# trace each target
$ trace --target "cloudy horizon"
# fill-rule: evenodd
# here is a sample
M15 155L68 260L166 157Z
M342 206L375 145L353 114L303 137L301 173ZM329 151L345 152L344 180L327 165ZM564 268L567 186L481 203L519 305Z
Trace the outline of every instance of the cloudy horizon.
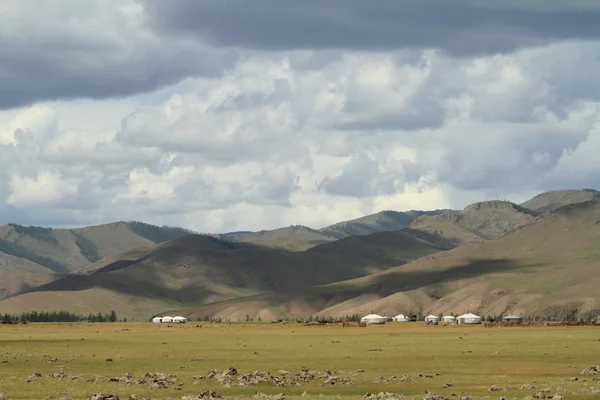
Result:
M472 202L503 198L519 203L547 190L600 188L600 94L600 2L588 0L568 2L532 0L526 2L448 1L292 1L258 0L250 4L242 1L76 0L4 0L0 8L0 223L65 227L133 220L210 232L269 229L300 224L315 228L385 210L463 208Z

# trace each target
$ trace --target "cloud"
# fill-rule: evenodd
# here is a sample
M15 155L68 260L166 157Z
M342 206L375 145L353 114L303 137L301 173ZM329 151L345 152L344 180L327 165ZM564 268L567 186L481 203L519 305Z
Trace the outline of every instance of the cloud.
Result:
M600 4L591 0L581 0L565 3L557 0L520 2L511 0L498 3L464 0L450 2L438 0L416 2L405 0L378 1L376 6L359 0L337 0L325 2L313 0L292 3L269 0L247 3L235 1L210 1L176 0L168 3L158 0L145 0L144 4L155 27L173 36L191 35L218 45L273 51L308 49L336 49L370 51L391 51L401 48L438 48L460 57L513 51L520 48L543 45L555 41L600 38L600 28L596 22L600 19Z
M145 9L137 0L127 0L116 3L108 2L67 0L43 2L32 0L6 0L0 6L0 43L0 58L2 62L0 85L0 109L29 105L43 100L85 98L102 99L147 92L176 83L189 76L201 75L216 76L237 57L229 52L206 46L201 40L191 41L158 35L148 28Z
M396 3L385 3L381 12L351 1L344 7L321 3L321 17L311 11L315 3L291 4L307 33L302 37L287 11L273 3L269 12L290 29L278 31L277 46L261 39L277 20L259 23L265 2L256 3L255 10L230 11L231 2L176 2L159 17L160 4L125 2L117 8L104 2L63 4L63 8L40 10L49 17L27 30L13 20L2 33L13 42L1 52L17 51L19 39L35 67L17 60L1 73L21 74L19 80L0 80L20 93L4 97L4 105L35 104L0 112L0 221L59 226L104 223L117 220L139 220L160 224L179 225L200 231L257 230L298 223L318 227L385 209L459 208L478 200L496 198L523 200L541 190L600 186L597 155L600 147L599 41L574 41L595 30L584 22L569 32L562 26L546 37L544 19L576 13L552 1L544 12L538 2L504 3L502 7L464 1L449 11L441 1L437 12L427 15L405 3L406 16L399 16ZM198 32L178 18L202 10L213 17L230 9L222 24L226 27L243 11L258 31L252 34L242 25L226 33L208 23ZM461 40L462 15L476 17L469 28L492 41L489 48ZM11 15L25 23L38 17L25 8L6 1L1 18ZM503 26L522 27L533 16L540 17L521 40ZM595 3L579 4L588 15L596 13ZM390 35L378 45L373 44L380 29ZM338 25L346 26L348 37L337 37ZM55 21L61 11L71 18L60 24ZM106 98L102 100L67 100L78 96ZM397 31L418 25L413 36ZM392 19L415 19L403 27ZM495 48L509 49L504 54L486 54ZM488 28L481 24L494 16L499 18ZM323 44L313 43L321 29ZM425 24L435 17L441 26ZM48 70L38 70L47 61Z
M55 205L61 201L75 195L78 189L76 184L63 179L59 174L48 171L44 171L39 173L37 177L24 177L17 175L12 176L9 184L10 190L10 194L5 202L17 208L27 208L33 206L42 206Z

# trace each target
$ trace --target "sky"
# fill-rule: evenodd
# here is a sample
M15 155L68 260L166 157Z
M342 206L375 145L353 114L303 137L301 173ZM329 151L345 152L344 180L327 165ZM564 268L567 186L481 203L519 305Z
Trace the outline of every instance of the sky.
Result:
M134 220L207 232L270 229L293 224L316 228L383 210L461 208L476 201L500 199L522 202L543 190L600 188L600 9L598 0L507 0L502 2L478 0L374 0L259 0L248 2L237 0L3 0L0 6L0 223L68 227Z

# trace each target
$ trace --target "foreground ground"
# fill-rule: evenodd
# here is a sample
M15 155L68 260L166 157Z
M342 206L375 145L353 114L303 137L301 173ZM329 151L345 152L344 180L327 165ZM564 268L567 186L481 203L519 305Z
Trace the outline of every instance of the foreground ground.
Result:
M0 325L0 391L9 399L43 399L49 396L88 399L97 392L118 395L123 400L134 394L146 398L179 398L212 389L226 397L254 397L259 392L269 396L285 392L286 397L361 398L367 393L390 392L410 398L422 399L427 391L449 398L457 398L522 399L542 393L550 398L558 392L565 399L600 399L600 375L581 375L583 369L600 364L600 327L488 328L481 326L425 326L421 323L392 324L365 327L307 326L300 324L223 324L191 323L174 326L139 323L80 324ZM209 370L226 370L231 367L237 368L237 375L221 374L210 378ZM260 381L255 385L240 386L239 382ZM270 375L263 373L245 376L253 371L268 371Z

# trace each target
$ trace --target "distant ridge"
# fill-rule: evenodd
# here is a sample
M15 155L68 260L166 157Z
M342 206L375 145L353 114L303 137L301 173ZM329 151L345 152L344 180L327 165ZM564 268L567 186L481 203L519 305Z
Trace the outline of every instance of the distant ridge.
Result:
M522 206L538 212L545 212L553 210L569 204L575 204L595 200L600 198L600 192L594 189L585 189L581 190L559 190L542 193L521 204Z

